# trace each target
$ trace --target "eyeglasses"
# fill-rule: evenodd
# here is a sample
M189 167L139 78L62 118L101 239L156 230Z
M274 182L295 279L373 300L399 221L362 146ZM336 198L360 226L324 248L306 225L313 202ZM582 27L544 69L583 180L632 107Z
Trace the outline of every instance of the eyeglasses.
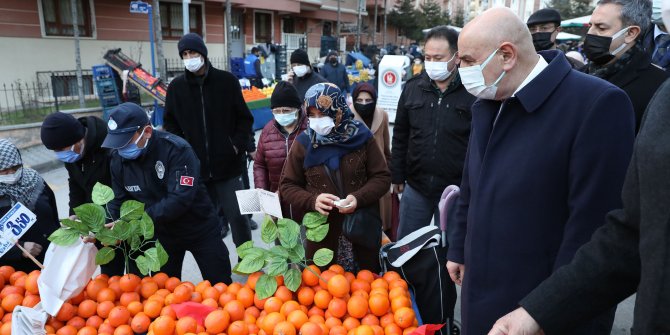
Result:
M288 114L296 112L299 109L295 108L276 108L272 109L272 111L273 114Z

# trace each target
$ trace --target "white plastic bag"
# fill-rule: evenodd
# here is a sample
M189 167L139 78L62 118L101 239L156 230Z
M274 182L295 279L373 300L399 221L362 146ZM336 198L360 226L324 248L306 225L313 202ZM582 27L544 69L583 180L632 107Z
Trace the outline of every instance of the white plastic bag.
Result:
M45 327L45 323L47 319L47 315L44 311L40 303L33 308L21 306L16 306L12 314L11 333L15 335L46 335Z
M55 316L58 312L65 301L77 295L84 289L94 273L97 267L95 263L95 257L98 249L91 243L85 243L80 240L70 246L65 247L51 243L45 254L44 268L38 280L38 285L40 293L42 309L50 315Z

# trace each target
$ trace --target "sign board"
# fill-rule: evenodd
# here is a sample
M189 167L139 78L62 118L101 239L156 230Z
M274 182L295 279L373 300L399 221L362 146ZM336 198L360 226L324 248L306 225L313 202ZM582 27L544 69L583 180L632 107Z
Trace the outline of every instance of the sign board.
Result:
M148 14L150 5L148 3L141 1L131 1L130 6L130 13L139 14Z
M2 256L14 246L14 242L20 239L25 233L36 221L36 215L21 203L16 203L0 220L0 257Z
M382 59L379 65L379 69L377 73L379 79L378 90L378 95L377 106L383 108L389 115L389 120L394 123L397 106L402 90L402 76L403 70L408 64L408 59L406 56L394 55L385 55Z
M271 215L278 218L283 218L278 194L276 193L260 189L251 189L249 190L239 190L235 192L237 198L240 214L248 214L263 213Z

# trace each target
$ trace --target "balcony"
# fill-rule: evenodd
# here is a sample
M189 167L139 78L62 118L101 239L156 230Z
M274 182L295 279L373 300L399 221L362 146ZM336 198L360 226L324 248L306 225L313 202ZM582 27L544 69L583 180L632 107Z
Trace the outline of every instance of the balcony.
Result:
M298 49L300 46L300 40L307 37L306 36L305 34L286 33L282 33L281 37L282 39L282 44L286 45L287 50L289 50L289 51Z

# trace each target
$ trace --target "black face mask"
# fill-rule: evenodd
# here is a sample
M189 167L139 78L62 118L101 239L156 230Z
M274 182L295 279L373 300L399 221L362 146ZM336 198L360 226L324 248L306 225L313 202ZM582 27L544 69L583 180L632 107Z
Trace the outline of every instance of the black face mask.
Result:
M330 58L329 61L332 65L336 65L338 62L337 58Z
M551 49L554 45L554 41L551 41L551 36L554 32L537 32L532 34L533 44L537 52Z
M362 104L354 102L354 107L356 111L361 117L366 118L372 115L374 112L376 108L376 102L374 102L366 104Z
M594 35L592 34L587 34L583 46L583 50L586 56L589 60L595 64L600 65L606 64L612 60L615 56L610 53L610 48L612 41L612 37Z

